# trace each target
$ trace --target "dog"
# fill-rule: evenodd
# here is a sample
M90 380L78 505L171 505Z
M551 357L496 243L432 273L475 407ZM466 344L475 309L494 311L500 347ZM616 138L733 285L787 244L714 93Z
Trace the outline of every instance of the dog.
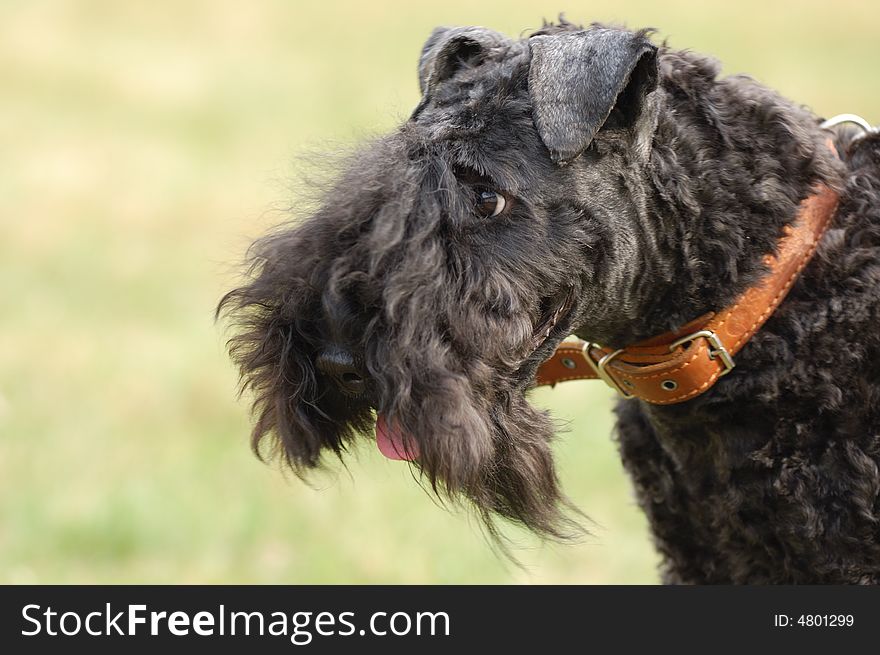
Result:
M719 78L719 65L705 56L653 44L652 33L596 24L586 28L560 19L517 41L481 27L436 28L417 61L421 100L405 124L351 154L320 206L302 221L282 226L254 244L247 281L224 296L217 310L235 326L228 348L254 401L253 449L263 457L277 455L300 475L324 463L326 453L342 458L355 438L375 435L380 449L391 458L408 460L433 492L449 499L466 498L498 540L498 517L523 525L543 537L566 540L580 536L584 518L561 491L552 456L554 421L527 401L534 384L565 379L554 367L581 368L624 394L616 409L618 446L662 558L661 577L665 583L878 583L880 575L880 134L826 129L815 115L745 76Z

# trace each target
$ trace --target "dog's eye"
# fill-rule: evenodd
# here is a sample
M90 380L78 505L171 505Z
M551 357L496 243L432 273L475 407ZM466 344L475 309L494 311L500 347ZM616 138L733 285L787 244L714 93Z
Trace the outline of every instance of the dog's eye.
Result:
M477 191L477 198L475 207L475 211L478 216L484 218L495 217L503 212L507 203L505 198L502 194L486 189Z

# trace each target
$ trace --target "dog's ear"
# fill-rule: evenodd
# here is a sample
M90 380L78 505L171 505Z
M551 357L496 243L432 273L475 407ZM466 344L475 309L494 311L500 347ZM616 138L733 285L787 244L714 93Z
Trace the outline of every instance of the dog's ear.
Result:
M423 47L419 61L419 82L422 95L426 94L433 86L451 77L460 69L465 66L471 67L479 65L491 48L499 46L507 40L504 36L494 31L479 27L465 27L455 28L439 27L434 29Z
M648 40L646 33L596 27L588 30L536 36L529 39L531 61L528 81L535 125L554 162L565 164L580 155L590 144L602 126L636 127L645 106L646 96L656 88L658 75L657 48ZM646 126L653 130L654 120Z

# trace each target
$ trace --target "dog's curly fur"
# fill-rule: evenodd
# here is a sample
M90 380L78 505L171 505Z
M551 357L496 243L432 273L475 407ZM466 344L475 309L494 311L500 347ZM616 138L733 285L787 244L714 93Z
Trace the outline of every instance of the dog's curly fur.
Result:
M567 333L618 347L677 327L728 304L766 271L762 263L817 182L841 190L841 205L818 251L780 308L737 357L737 368L703 396L677 406L653 406L632 399L617 406L619 447L662 554L667 582L880 582L880 334L880 136L837 140L841 160L830 151L816 117L747 77L718 78L718 65L701 55L650 45L650 33L594 26L586 30L562 20L518 42L481 28L438 29L427 42L419 62L423 99L404 126L353 155L319 209L303 221L284 227L255 244L250 280L220 302L238 328L229 348L255 398L254 448L271 436L279 454L299 473L320 464L325 450L341 456L355 436L372 433L377 409L419 445L416 466L438 493L469 498L493 531L494 514L523 524L541 535L562 538L577 533L576 513L560 491L551 456L553 421L526 401L537 368ZM569 116L558 116L560 94L572 93L546 67L585 45L625 72L607 75L620 82L590 135L575 141ZM361 394L344 393L315 367L315 358L330 346L349 352L369 383ZM487 219L474 212L475 197L486 190L502 193L508 205L501 215ZM538 338L555 308L547 340ZM587 105L603 96L585 88ZM607 71L586 71L601 82Z

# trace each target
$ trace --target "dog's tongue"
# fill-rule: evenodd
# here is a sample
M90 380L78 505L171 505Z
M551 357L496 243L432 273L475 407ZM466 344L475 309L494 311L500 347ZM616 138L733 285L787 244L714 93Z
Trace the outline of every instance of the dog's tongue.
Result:
M379 413L377 418L376 429L376 436L378 448L383 455L392 460L399 460L412 461L418 458L419 454L418 445L411 437L402 433L397 425L393 422L389 424L384 415Z

